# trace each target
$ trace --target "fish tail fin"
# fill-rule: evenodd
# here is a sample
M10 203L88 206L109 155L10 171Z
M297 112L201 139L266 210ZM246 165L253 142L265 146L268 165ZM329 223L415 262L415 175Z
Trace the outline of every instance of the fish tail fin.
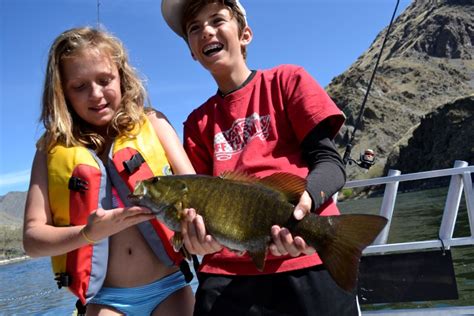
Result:
M386 218L378 215L358 214L347 214L349 215L327 216L328 223L331 227L331 233L326 236L329 237L317 246L317 251L326 268L334 280L340 287L349 292L354 290L356 286L360 259L363 249L370 245L375 239L384 227L387 222ZM320 216L320 219L325 218L325 216Z

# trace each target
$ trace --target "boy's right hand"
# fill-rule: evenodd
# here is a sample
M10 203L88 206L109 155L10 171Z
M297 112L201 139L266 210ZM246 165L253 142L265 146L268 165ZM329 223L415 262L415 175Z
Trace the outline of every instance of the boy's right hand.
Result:
M205 225L202 216L198 215L194 209L184 209L185 215L184 220L181 221L181 232L183 239L184 244L187 250L192 254L200 255L202 256L208 254L218 252L224 247L216 241L211 235L207 235Z

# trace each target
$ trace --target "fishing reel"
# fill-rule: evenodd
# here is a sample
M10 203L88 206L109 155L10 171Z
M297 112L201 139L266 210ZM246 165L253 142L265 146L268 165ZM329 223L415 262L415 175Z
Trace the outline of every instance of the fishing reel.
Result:
M367 170L375 164L375 152L371 149L367 149L364 151L365 152L360 154L360 160L358 161L355 160L350 157L347 158L347 162L351 165L354 163L355 164L362 168L367 169Z

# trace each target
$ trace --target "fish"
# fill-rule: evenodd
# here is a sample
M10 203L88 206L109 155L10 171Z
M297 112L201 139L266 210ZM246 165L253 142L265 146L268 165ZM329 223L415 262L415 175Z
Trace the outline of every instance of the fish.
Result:
M207 233L222 245L239 254L247 252L259 271L263 271L269 246L272 241L271 228L274 224L287 228L294 237L301 236L307 244L315 248L325 267L335 282L345 291L353 291L357 283L359 264L363 249L372 243L387 223L387 219L382 216L366 214L344 214L332 216L321 216L311 212L301 220L296 220L293 216L294 209L306 187L306 180L293 174L282 172L278 172L266 177L260 178L240 172L228 171L219 176L199 175L175 175L159 176L137 182L133 192L128 197L133 204L149 208L157 218L175 232L172 242L178 251L182 246L182 237L180 233L180 222L185 217L184 208L193 208L203 217Z

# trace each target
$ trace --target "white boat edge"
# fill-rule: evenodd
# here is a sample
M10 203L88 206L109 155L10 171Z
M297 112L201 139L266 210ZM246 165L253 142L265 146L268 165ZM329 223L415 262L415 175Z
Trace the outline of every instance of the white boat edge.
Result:
M403 316L408 316L412 315L423 316L439 316L462 315L474 315L474 306L460 306L458 307L439 307L431 308L409 309L388 310L374 311L370 311L362 312L362 316L371 315L380 315Z
M373 253L381 253L429 249L445 247L447 249L458 246L474 245L474 197L472 181L472 174L474 170L474 166L470 166L464 161L456 160L453 168L406 174L402 175L399 170L389 170L388 175L384 177L362 180L347 181L345 188L354 188L385 184L385 189L379 213L388 219L388 223L373 244L364 250L364 254ZM441 177L451 176L449 187L439 231L439 239L423 241L387 244L388 236L398 190L399 182ZM363 311L361 315L418 315L440 316L453 315L474 315L474 306L442 306L444 307L399 309L368 311ZM464 193L468 215L470 231L470 236L458 238L453 238L453 234L461 199ZM337 195L333 197L337 202Z

